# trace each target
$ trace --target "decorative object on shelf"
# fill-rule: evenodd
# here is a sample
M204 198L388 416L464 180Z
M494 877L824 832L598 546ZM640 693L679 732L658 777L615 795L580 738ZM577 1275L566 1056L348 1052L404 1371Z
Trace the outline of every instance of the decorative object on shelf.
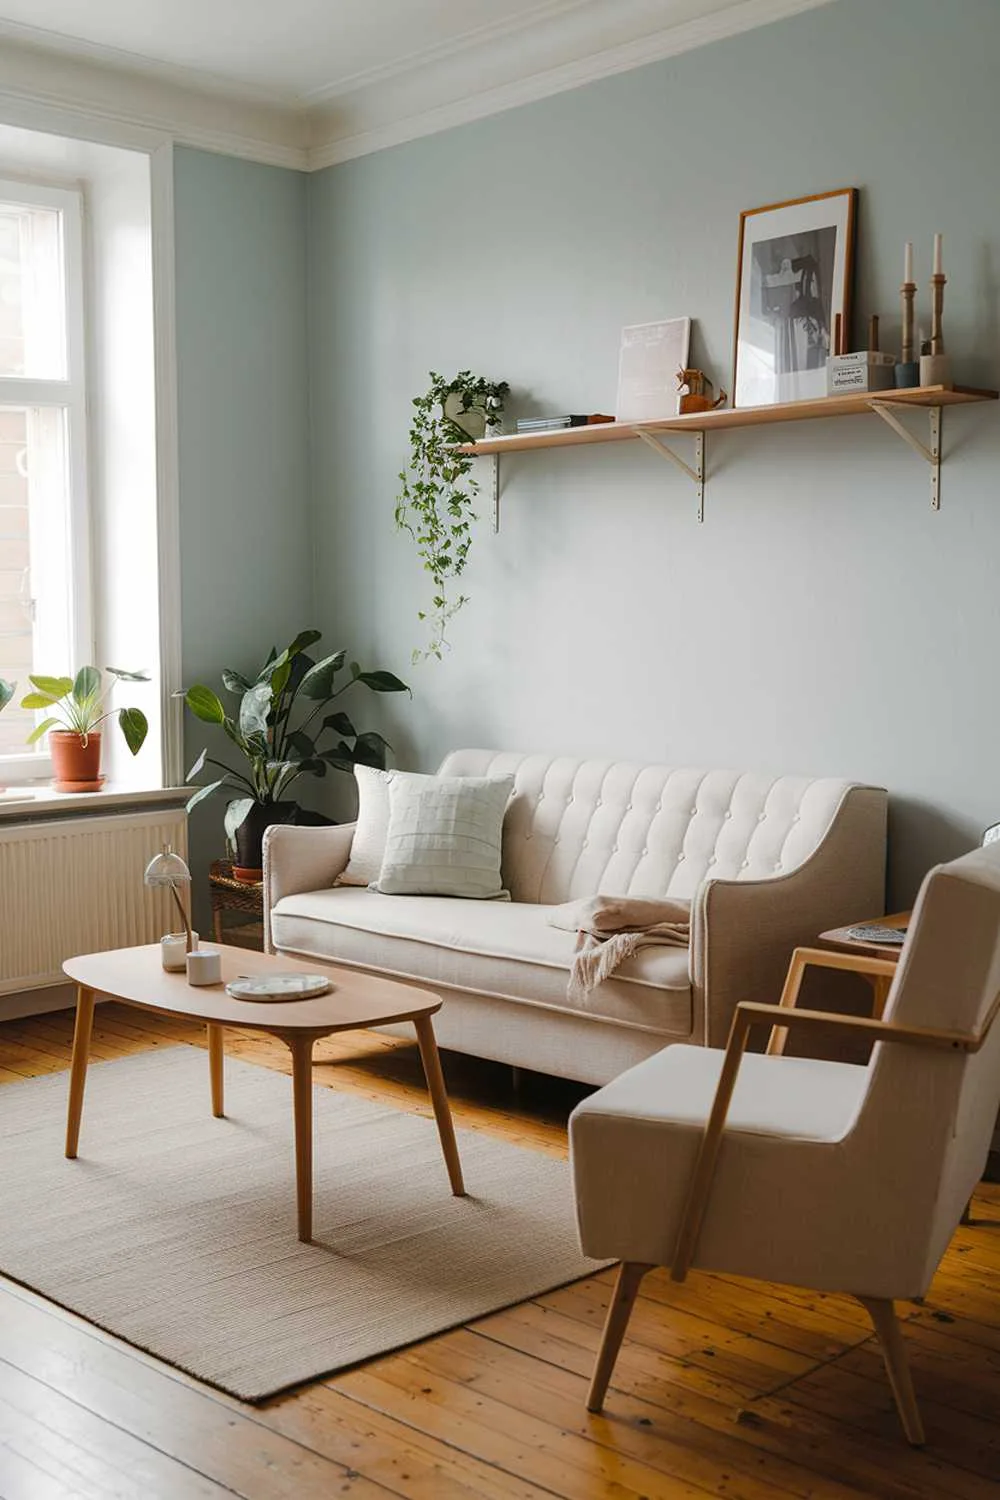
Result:
M591 414L570 414L551 417L519 418L516 422L516 432L521 434L536 431L548 431L580 426L584 426L614 422L615 416L592 412Z
M473 504L480 485L472 476L473 459L460 448L470 438L475 441L496 432L501 427L503 408L510 386L505 382L492 382L462 370L450 382L431 370L429 390L412 400L415 411L409 432L410 466L399 474L401 488L395 506L395 526L410 535L433 585L431 608L417 613L429 630L428 646L413 649L413 663L432 656L442 660L448 623L468 600L463 593L449 599L449 588L465 571L472 540Z
M901 389L912 388L921 385L919 357L915 357L914 332L914 300L916 284L913 278L913 242L906 242L904 252L904 278L900 289L902 310L902 331L900 360L895 367L895 387Z
M265 829L273 823L325 823L330 819L306 811L285 795L298 778L306 774L324 777L328 768L351 773L357 763L383 768L390 745L377 731L359 732L345 712L326 712L333 701L357 683L379 693L411 691L404 682L387 670L363 671L355 661L349 664L349 679L336 689L333 683L345 664L346 652L342 649L317 661L307 650L322 638L318 630L305 630L280 652L273 648L253 681L228 667L221 672L223 688L239 701L237 710L231 715L213 689L199 683L179 694L200 721L220 727L246 761L246 771L235 770L203 750L185 778L191 783L208 764L220 769L224 775L197 788L187 803L188 812L219 790L236 790L242 794L228 804L224 821L227 842L236 850L234 872L254 881L260 878L262 840ZM325 734L333 741L319 748Z
M921 353L920 364L920 385L946 384L950 379L950 361L945 352L942 325L944 289L947 279L943 272L942 253L942 235L936 232L934 239L933 273L931 280L932 306L932 320L929 353Z
M851 286L853 277L856 189L849 188L743 212L740 220L734 353L734 407L776 404L825 396L828 357L844 352L849 343ZM839 341L834 336L838 315L842 332Z
M832 354L827 362L827 392L831 395L849 391L883 391L895 388L895 356L879 351L879 317L873 314L869 319L868 349L851 353L841 352Z
M333 987L329 978L321 974L308 974L293 972L271 974L240 976L226 985L226 991L233 998L246 1001L283 1002L302 1000L319 996L328 993Z
M676 372L688 365L691 319L683 317L674 319L627 326L621 332L616 420L620 423L635 423L673 416L679 412L679 401Z
M191 953L197 945L188 910L180 898L179 889L183 887L190 888L191 878L190 871L185 861L173 851L169 844L164 844L160 852L149 861L144 873L144 884L152 888L165 888L169 889L182 921L184 931L185 955ZM164 949L161 953L164 968L170 967L166 961L167 953ZM163 943L173 943L175 935L170 934L163 939Z
M703 372L696 368L680 368L676 374L678 388L681 392L679 406L680 414L713 410L725 405L728 399L727 393L721 389L719 396L713 400L714 390L713 384Z
M137 708L106 709L104 701L116 682L149 682L148 674L112 668L104 669L114 682L104 687L101 671L92 666L83 666L74 678L28 675L34 690L21 700L21 708L47 712L47 717L32 730L27 742L31 745L48 732L53 765L55 789L62 792L79 793L99 791L105 780L100 771L102 735L98 725L116 715L128 749L136 756L146 737L149 728L145 714Z

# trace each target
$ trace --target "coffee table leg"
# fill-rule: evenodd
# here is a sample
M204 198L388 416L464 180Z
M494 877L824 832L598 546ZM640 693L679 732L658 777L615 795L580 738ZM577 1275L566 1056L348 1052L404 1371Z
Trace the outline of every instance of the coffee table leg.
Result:
M78 989L76 1016L70 1078L65 1154L67 1158L76 1159L89 1055L89 1049L95 1003L95 992L81 985Z
M414 1019L420 1052L437 1124L439 1135L453 1195L464 1196L465 1192L461 1164L432 1021L430 1015Z
M213 1117L224 1118L224 1060L223 1027L208 1023L207 1028L209 1059L212 1108Z
M293 1099L295 1134L298 1235L300 1241L308 1243L312 1238L312 1166L313 1144L312 1101L312 1063L313 1037L285 1037L292 1054L293 1074Z

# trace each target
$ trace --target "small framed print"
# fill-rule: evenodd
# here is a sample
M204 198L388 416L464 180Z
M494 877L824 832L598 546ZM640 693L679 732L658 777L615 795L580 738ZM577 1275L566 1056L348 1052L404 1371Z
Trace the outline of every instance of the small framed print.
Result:
M857 190L851 188L745 211L740 218L734 351L734 407L749 407L825 397L827 393L826 361L833 352L838 316L847 339L854 264L854 232Z

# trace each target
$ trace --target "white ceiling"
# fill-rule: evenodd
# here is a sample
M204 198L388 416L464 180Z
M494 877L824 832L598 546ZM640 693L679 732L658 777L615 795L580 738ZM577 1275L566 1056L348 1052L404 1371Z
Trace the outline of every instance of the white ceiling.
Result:
M282 131L286 136L290 115L297 119L302 148L335 160L538 97L824 3L830 0L489 0L279 0L87 0L0 0L0 50L43 63L71 59L83 66L207 96L261 106L283 113Z

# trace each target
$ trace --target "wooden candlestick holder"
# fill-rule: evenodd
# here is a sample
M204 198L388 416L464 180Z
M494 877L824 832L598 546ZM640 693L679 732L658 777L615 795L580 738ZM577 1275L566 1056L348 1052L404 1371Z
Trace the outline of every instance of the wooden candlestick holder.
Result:
M950 383L950 363L945 353L942 326L944 289L947 279L943 272L935 272L931 277L932 295L932 322L929 355L921 355L920 364L920 385L935 385Z
M920 365L915 353L914 326L914 301L916 290L916 283L907 279L901 286L902 323L901 360L895 367L895 384L897 388L911 388L921 384Z

